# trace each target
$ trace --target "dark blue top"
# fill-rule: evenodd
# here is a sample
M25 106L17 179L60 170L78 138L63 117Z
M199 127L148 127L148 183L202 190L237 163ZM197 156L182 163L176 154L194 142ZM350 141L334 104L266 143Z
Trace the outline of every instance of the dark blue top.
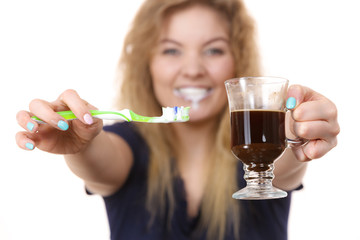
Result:
M199 221L199 216L190 220L187 215L187 205L183 181L179 178L174 181L176 204L175 211L171 223L171 231L168 231L167 222L158 218L155 219L153 224L149 225L150 215L145 207L147 184L147 172L149 160L149 152L146 144L143 139L136 131L134 126L130 123L125 122L103 127L105 131L109 131L117 134L123 138L129 145L133 153L134 161L131 171L126 182L120 190L108 197L104 197L104 200L107 212L112 240L133 239L161 240L162 239L206 239L206 230L199 234L194 235L195 230ZM291 191L286 198L271 200L259 200L249 201L239 200L241 215L240 238L248 240L261 240L266 239L283 240L287 240L287 228L291 197ZM243 179L243 171L241 162L239 160L238 169L238 183L241 188L245 186L245 182ZM225 239L234 239L230 227Z

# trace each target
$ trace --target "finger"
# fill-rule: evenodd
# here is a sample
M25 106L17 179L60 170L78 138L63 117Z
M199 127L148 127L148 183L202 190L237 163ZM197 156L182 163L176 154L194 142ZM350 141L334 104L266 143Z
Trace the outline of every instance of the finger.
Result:
M38 124L35 120L31 119L31 116L29 112L25 111L19 111L16 116L16 117L18 124L26 130L30 132L36 132L38 129Z
M71 89L67 90L62 93L57 101L64 105L68 106L69 108L75 115L79 120L85 124L90 125L93 123L93 119L91 115L89 110L94 108L94 107L87 103L85 100L81 99L77 92L74 90Z
M18 132L15 137L17 145L21 148L25 150L33 150L35 147L35 143L29 136L27 132Z
M48 102L43 100L37 99L33 100L32 100L29 106L30 110L32 113L43 121L49 124L54 127L59 129L63 131L66 131L69 127L69 126L66 120L61 116L54 111L54 106Z
M307 139L322 139L328 141L330 141L331 138L336 137L339 131L338 129L328 122L319 120L319 121L294 122L293 125L294 130L293 131L295 135L296 136Z
M320 139L321 140L313 140L308 142L305 146L297 148L293 148L293 151L297 159L301 161L309 161L315 159L321 158L323 156L328 152L334 147L336 146L336 142L335 140L332 144L324 140Z
M324 99L314 101L304 102L301 104L293 111L292 116L296 121L301 121L322 120L330 122L331 122L337 119L337 109L335 105L329 100L325 98L322 98Z
M309 88L302 86L298 85L294 85L289 88L288 93L288 98L287 105L288 109L293 109L292 114L293 118L297 121L324 120L327 121L336 120L337 116L337 112L336 105L327 98L313 90Z

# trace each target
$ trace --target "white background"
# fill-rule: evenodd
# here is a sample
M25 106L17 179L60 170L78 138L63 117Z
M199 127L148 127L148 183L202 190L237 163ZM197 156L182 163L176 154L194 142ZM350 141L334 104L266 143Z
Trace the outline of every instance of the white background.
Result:
M76 240L80 239L95 240L108 239L109 233L104 205L100 196L86 196L82 181L71 173L60 156L47 154L37 150L30 152L16 148L14 136L20 129L15 120L16 111L27 108L31 98L41 98L52 101L64 90L70 88L76 89L83 98L100 108L110 109L113 98L113 81L124 35L135 12L142 1L94 1L76 0L50 1L0 0L0 101L1 105L0 130L0 240L35 239L39 240L58 239ZM311 162L304 183L304 190L294 193L289 225L289 240L316 239L360 239L358 217L360 213L359 200L359 147L356 140L359 133L359 69L360 43L358 6L354 0L270 0L246 0L247 4L258 24L259 39L265 74L286 77L293 83L306 85L332 99L338 107L341 130L336 148L321 159Z

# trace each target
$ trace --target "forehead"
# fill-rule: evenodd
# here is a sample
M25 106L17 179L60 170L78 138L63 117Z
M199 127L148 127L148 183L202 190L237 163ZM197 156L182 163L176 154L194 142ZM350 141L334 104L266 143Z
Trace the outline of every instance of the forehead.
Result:
M215 36L219 37L229 37L229 25L226 19L219 12L212 8L208 6L202 5L195 5L174 11L165 18L162 30L159 38L173 38L181 40L182 38L189 39L201 39L205 40Z

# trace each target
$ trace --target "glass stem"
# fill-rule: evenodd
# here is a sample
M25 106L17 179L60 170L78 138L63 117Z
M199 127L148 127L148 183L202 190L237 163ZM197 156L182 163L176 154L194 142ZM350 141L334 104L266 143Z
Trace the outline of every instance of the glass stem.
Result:
M272 181L274 178L273 170L274 168L274 164L272 163L273 164L269 164L265 167L268 170L260 171L249 170L249 168L254 169L254 166L252 166L244 164L244 170L245 174L244 175L244 179L246 180L248 188L249 187L257 187L255 188L261 187L262 189L267 188L272 188Z

